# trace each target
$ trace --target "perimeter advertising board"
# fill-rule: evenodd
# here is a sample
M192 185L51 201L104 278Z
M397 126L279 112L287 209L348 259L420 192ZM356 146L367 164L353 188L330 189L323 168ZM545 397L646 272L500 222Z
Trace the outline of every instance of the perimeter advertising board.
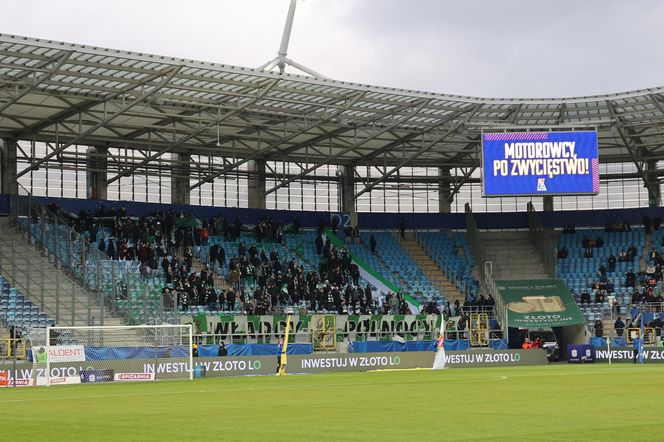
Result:
M597 362L609 362L609 358L612 363L634 363L634 349L631 347L620 347L610 349L606 348L599 348L595 349L596 359ZM664 363L664 348L660 347L644 347L644 363Z
M44 346L38 346L33 348L33 362L46 363L47 359L52 363L61 362L78 362L85 361L85 351L83 345L59 345L50 347Z
M599 190L598 147L596 131L562 131L558 132L520 132L486 133L482 134L482 169L483 195L488 197L512 196L597 194Z
M90 361L80 364L72 362L66 363L56 363L51 369L51 379L83 376L82 382L119 381L147 381L169 379L183 379L182 374L190 371L188 358L165 358L157 362L153 359L141 359ZM333 353L288 356L287 374L406 369L432 368L435 352L391 352L389 353L355 353L351 354ZM452 368L498 366L515 366L547 364L546 351L541 349L533 350L488 350L454 351L446 352L446 366ZM260 375L274 375L278 358L271 356L239 356L237 357L203 357L194 359L194 365L203 365L206 377ZM26 362L19 364L16 373L21 385L35 385L35 379L45 378L45 369ZM7 370L9 383L14 376L13 370ZM94 373L94 379L89 378Z

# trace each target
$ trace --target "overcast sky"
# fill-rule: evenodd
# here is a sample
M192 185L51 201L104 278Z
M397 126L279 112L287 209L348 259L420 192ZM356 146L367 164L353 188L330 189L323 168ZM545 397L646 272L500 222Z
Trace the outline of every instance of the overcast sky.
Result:
M334 79L391 87L486 97L558 97L609 93L664 85L664 1L630 0L621 1L601 0L486 0L305 0L298 3L288 56ZM0 20L0 32L119 49L251 67L256 67L276 56L290 0L219 0L215 1L137 0L94 1L90 0L2 0Z

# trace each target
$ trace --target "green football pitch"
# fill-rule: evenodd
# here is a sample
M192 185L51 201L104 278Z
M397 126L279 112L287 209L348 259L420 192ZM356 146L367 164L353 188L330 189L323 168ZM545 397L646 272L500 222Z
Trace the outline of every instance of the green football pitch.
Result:
M259 440L263 441L282 440L467 440L471 439L512 440L664 440L661 402L664 392L664 365L560 365L534 367L399 371L266 377L218 378L144 383L104 384L8 389L0 389L0 440L14 441L81 440Z

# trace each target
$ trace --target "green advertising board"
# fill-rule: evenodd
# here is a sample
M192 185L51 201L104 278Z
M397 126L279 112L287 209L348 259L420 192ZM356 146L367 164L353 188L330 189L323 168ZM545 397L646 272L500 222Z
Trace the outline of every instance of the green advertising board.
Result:
M495 282L504 307L507 321L509 327L532 328L566 326L586 323L585 319L577 304L565 283L558 279L539 279L535 280L499 280Z

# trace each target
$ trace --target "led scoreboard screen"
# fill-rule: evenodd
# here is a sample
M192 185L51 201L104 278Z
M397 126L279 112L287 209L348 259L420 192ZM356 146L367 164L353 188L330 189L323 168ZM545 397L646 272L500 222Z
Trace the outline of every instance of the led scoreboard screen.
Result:
M522 132L482 133L482 169L483 197L513 196L598 194L599 190L599 181L597 135L596 130L559 132Z

